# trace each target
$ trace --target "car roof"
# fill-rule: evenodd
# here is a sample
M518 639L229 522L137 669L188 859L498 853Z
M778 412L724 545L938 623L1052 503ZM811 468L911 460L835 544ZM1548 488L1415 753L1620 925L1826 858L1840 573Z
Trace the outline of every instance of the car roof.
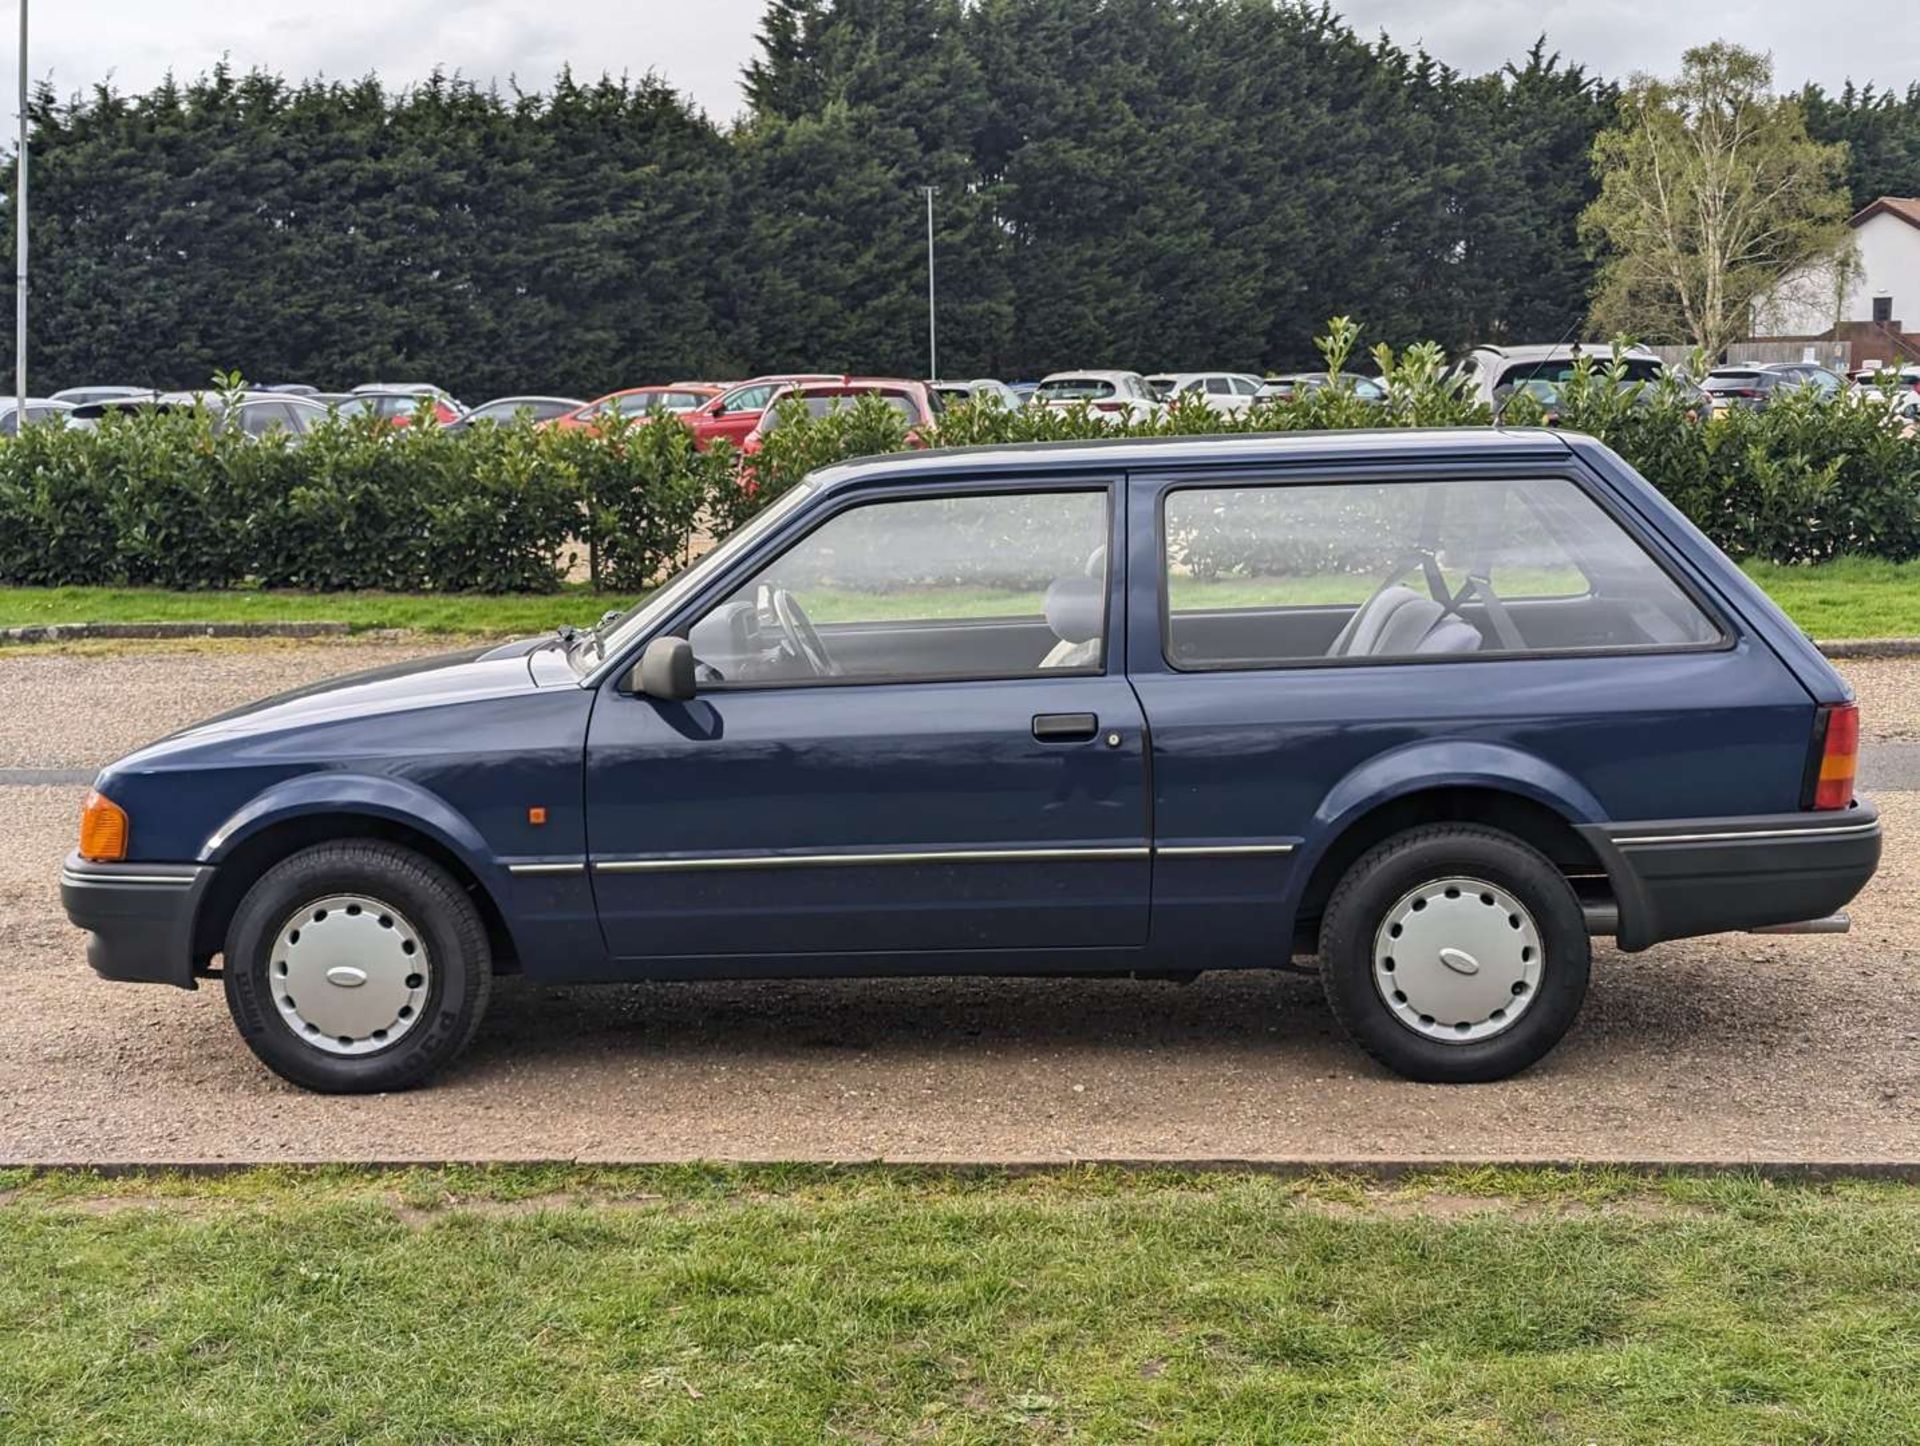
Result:
M1241 466L1425 457L1560 458L1571 452L1566 433L1546 428L1389 428L1244 434L1222 436L1094 439L1082 441L1003 444L894 453L837 463L812 474L812 481L824 491L872 480L902 481L999 472L1033 475L1038 473Z
M929 385L911 378L848 376L828 379L814 379L790 383L782 388L782 392L821 391L832 389L848 389L862 391L892 389L916 389Z
M1139 373L1121 369L1075 369L1053 372L1042 378L1041 385L1048 381L1084 378L1088 379L1109 380L1141 377Z
M1584 341L1575 343L1514 345L1508 346L1485 345L1473 348L1473 352L1500 357L1508 361L1522 362L1563 358L1571 359L1577 349L1579 354L1603 359L1612 357L1613 348L1612 342ZM1645 359L1657 359L1657 354L1644 345L1634 344L1620 349L1623 356Z

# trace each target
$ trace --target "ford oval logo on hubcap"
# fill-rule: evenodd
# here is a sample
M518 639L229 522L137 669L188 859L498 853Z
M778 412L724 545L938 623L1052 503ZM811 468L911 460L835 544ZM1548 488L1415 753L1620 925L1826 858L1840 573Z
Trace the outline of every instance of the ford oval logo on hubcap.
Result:
M325 978L332 984L344 988L356 988L366 984L368 977L364 971L350 966L336 966L327 970Z
M1477 960L1471 955L1459 949L1449 947L1440 949L1438 956L1441 963L1455 972L1464 975L1473 975L1479 972L1480 966Z

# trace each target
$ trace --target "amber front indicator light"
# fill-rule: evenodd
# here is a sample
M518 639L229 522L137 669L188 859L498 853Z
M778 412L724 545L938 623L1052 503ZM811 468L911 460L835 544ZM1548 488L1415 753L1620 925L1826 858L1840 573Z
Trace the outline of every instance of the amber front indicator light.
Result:
M1853 803L1859 747L1859 712L1856 703L1822 706L1816 730L1817 754L1809 777L1808 806L1815 810L1837 810L1849 807Z
M117 804L96 791L90 791L83 806L80 833L79 852L83 859L95 862L113 862L123 860L127 853L129 830L128 816Z

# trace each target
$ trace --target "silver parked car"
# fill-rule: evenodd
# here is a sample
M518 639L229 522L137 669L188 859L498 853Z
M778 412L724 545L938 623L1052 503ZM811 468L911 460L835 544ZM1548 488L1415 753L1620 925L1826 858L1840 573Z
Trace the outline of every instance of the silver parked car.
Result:
M990 378L978 378L966 381L936 381L929 384L932 391L948 405L959 405L984 402L1001 406L1014 411L1024 404L1020 394L1003 381Z

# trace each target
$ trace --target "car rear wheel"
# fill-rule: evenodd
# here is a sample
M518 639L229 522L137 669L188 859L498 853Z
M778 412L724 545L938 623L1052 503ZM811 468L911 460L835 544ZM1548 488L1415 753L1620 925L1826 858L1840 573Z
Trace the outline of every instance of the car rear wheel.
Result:
M1330 1006L1351 1037L1380 1063L1410 1079L1448 1084L1503 1079L1535 1063L1561 1039L1579 1011L1589 978L1590 946L1580 903L1562 874L1541 853L1511 835L1476 825L1438 825L1409 830L1376 846L1348 869L1327 905L1321 932L1322 977Z
M485 925L464 889L440 866L412 850L379 841L320 844L290 856L263 875L244 897L229 928L224 957L224 982L229 1011L247 1044L270 1069L305 1089L344 1093L400 1090L421 1083L464 1050L484 1014L493 978Z

